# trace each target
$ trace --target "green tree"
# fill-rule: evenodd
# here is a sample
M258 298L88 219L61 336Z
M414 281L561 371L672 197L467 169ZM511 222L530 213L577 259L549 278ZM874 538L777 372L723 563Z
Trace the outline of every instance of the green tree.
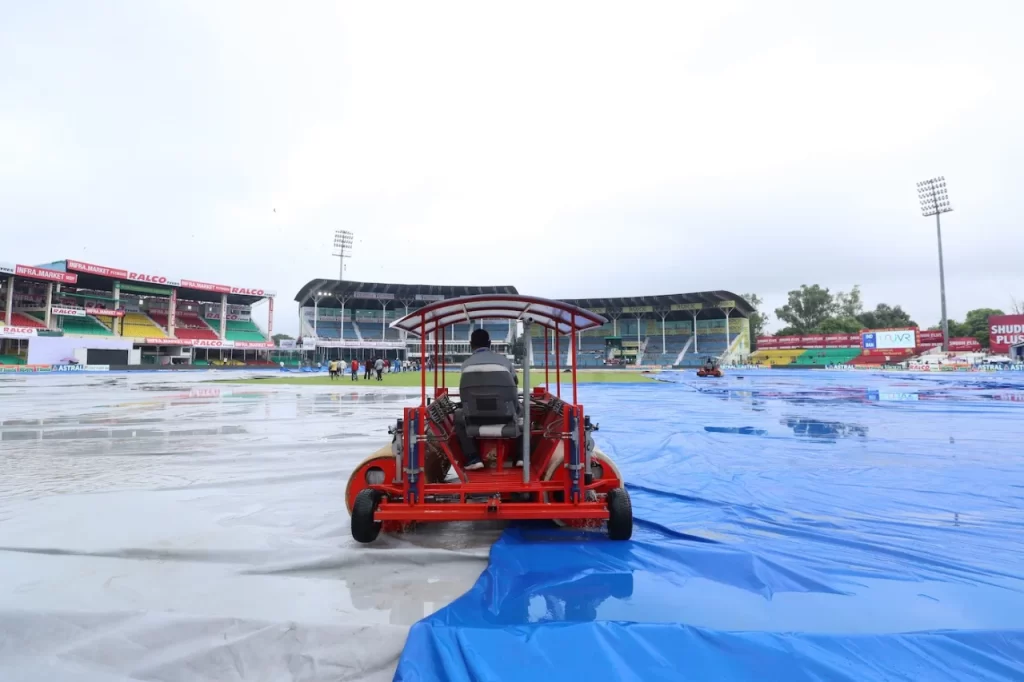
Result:
M279 345L281 340L291 340L294 338L286 334L276 334L272 336L272 341Z
M961 336L968 336L976 338L983 347L988 347L990 342L988 317L995 315L1002 315L1006 313L999 309L982 308L969 311L966 315ZM953 336L951 327L949 336Z
M828 289L815 284L811 286L801 285L800 289L789 291L786 305L775 310L775 315L784 322L798 334L803 334L817 330L824 321L834 315L836 311L835 299Z
M749 322L751 338L751 348L756 350L756 339L764 334L765 328L769 319L768 314L760 312L760 307L764 301L756 294L749 293L741 296L755 311L749 315Z
M826 320L819 326L818 331L824 334L828 334L845 333L850 334L859 332L863 327L860 321L854 316L838 316Z
M859 315L858 319L864 328L871 329L896 328L917 326L910 316L899 305L891 306L885 303L879 303L873 311L866 311Z
M856 318L863 313L863 303L859 286L855 284L849 293L839 292L835 295L836 313L837 317L842 318Z

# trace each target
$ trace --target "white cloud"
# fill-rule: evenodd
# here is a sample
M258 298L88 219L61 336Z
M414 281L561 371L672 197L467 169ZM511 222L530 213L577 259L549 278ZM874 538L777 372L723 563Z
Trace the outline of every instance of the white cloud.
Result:
M1024 294L1012 188L1019 184L1021 93L1009 87L1024 54L1012 30L1019 4L1005 3L1000 20L962 3L859 3L856 8L809 2L733 3L420 3L184 4L75 8L54 26L52 13L23 8L0 34L22 58L0 69L0 85L15 95L0 102L1 177L16 179L0 189L11 216L28 230L18 260L97 254L94 260L139 268L172 263L183 275L277 288L285 299L309 278L336 274L329 243L334 228L353 229L359 240L348 276L355 279L457 283L508 283L544 295L630 294L723 288L761 293L774 307L791 287L816 282L842 290L860 282L869 302L903 303L923 323L938 317L933 226L916 214L915 180L945 173L957 211L947 217L947 279L952 314Z

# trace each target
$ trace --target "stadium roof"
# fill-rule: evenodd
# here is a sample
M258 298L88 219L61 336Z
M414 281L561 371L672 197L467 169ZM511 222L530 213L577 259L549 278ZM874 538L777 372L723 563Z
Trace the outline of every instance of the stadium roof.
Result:
M716 309L722 307L732 307L744 317L756 312L748 302L737 294L723 290L702 292L662 295L623 297L612 297L560 299L579 307L609 315L619 314L626 315L642 312L683 312L688 315L693 308L700 304L699 310ZM650 310L642 311L645 307Z
M316 279L306 284L294 298L301 307L312 306L315 295L320 294L317 305L322 308L341 308L340 299L346 299L346 307L352 308L359 303L378 308L372 301L394 301L419 305L445 299L472 295L495 294L519 294L514 286L454 286L377 283ZM755 312L747 301L737 294L723 290L702 292L647 296L587 298L577 299L556 299L610 317L649 313L664 313L689 316L695 307L700 311L713 311L720 315L719 307L731 307L744 318Z
M427 302L472 295L495 294L518 294L514 286L474 286L374 283L320 279L315 279L303 286L295 297L300 306L312 306L315 294L321 294L318 307L341 308L340 299L393 300L401 302Z
M178 290L178 297L189 301L220 303L222 295L226 295L228 303L234 305L251 305L265 298L274 296L276 292L255 288L247 288L183 279L98 265L69 259L52 262L38 267L43 269L74 274L77 278L75 287L89 290L112 291L114 281L120 281L122 290L127 294L140 293L150 295L169 296L172 288Z

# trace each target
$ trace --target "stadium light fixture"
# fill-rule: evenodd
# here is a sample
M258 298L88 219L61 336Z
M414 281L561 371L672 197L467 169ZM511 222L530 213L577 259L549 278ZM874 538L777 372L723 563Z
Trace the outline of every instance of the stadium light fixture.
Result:
M916 183L923 217L935 216L937 233L939 263L941 308L943 339L942 350L948 353L949 345L949 330L947 312L944 276L944 270L940 215L954 210L950 204L944 175Z
M351 231L343 230L335 230L333 245L335 251L332 255L339 258L339 281L343 281L344 277L344 259L351 257L351 252L353 248L354 236Z

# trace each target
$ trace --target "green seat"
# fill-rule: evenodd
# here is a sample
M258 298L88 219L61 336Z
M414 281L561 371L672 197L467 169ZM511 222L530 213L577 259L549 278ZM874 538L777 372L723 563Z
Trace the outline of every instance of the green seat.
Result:
M21 365L25 364L24 358L14 355L0 355L0 365Z
M257 325L251 321L237 320L227 320L226 327L225 340L242 341L264 342L268 340L262 333ZM219 333L220 327L220 321L216 319L206 318L207 323Z
M62 323L64 334L98 335L96 336L113 336L113 332L103 324L91 317L75 317L70 316L62 318Z

